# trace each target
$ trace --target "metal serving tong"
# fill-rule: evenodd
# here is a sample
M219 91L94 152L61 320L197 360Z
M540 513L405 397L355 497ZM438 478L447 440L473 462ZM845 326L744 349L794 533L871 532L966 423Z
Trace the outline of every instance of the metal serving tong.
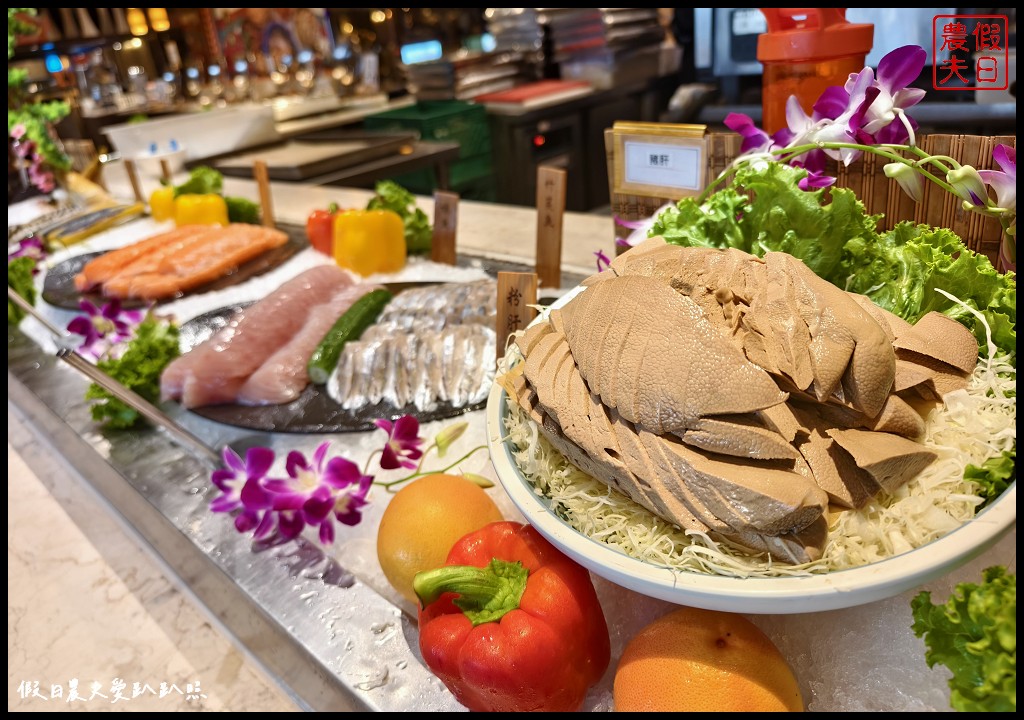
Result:
M206 445L197 437L176 423L158 407L104 373L75 350L75 341L68 332L54 325L37 311L35 307L15 292L12 288L8 287L8 299L41 323L55 338L58 348L56 356L83 374L90 380L103 388L116 398L135 410L155 426L162 429L180 444L190 451L200 460L214 469L218 468L223 464L219 454Z

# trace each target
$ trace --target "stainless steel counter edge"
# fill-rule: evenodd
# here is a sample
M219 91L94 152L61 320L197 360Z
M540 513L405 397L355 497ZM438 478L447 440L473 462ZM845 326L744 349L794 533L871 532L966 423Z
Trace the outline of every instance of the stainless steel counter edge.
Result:
M62 467L93 487L229 631L304 706L312 710L447 711L462 708L416 656L415 624L398 608L364 584L312 543L301 540L284 543L255 543L235 532L228 517L212 515L207 509L209 482L205 466L163 433L152 431L98 433L83 397L88 383L84 377L43 352L17 329L8 328L8 398L44 443L48 444Z

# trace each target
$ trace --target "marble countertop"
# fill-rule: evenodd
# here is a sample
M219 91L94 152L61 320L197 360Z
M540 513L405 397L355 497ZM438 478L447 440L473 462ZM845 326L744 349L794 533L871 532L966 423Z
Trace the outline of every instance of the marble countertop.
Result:
M37 473L28 466L48 467L51 452L9 405L8 480L8 711L297 711L301 707L257 664L244 648L235 644L214 619L114 515L90 487L60 471Z

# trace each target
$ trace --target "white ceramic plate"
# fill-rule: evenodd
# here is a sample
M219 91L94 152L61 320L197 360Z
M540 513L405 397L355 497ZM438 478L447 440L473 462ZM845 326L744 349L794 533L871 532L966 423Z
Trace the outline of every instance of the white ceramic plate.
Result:
M487 434L490 456L500 483L529 523L558 548L596 574L619 585L658 599L702 608L743 613L785 614L834 610L881 600L920 586L946 574L992 547L1016 522L1016 482L977 517L942 538L907 553L861 567L805 577L767 578L730 578L676 570L635 559L574 529L552 511L549 499L539 496L515 464L511 442L503 441L508 396L496 382L489 396L486 411ZM554 304L558 308L577 293L571 292Z

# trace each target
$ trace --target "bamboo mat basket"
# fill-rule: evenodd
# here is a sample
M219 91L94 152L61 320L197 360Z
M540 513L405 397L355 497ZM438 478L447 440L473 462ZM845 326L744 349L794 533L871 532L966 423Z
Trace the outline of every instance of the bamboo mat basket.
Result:
M923 202L916 203L902 191L898 183L886 177L883 170L886 159L872 154L867 154L847 168L832 162L827 173L837 177L836 186L852 189L864 203L869 214L884 214L879 230L889 230L902 220L951 228L971 250L986 255L1001 272L1005 272L999 252L1003 229L998 221L963 209L961 199L926 181ZM948 155L962 164L971 165L977 169L997 169L991 154L998 144L1016 145L1016 136L987 136L931 134L918 136L918 145L930 154ZM656 198L614 193L613 181L613 144L608 131L605 143L609 174L612 217L627 221L648 219L665 203L679 198ZM738 157L742 139L737 133L710 133L706 136L708 164L705 181L709 184ZM615 239L627 237L632 230L615 222Z

